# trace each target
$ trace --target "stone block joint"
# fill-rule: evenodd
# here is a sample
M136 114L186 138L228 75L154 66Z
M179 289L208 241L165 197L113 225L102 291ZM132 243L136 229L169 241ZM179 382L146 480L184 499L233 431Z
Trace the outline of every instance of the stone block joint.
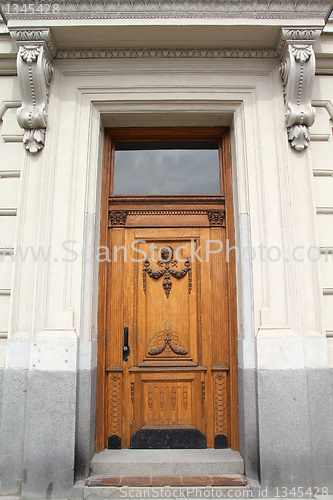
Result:
M56 53L56 48L52 37L51 30L47 28L35 28L31 29L14 29L10 30L12 38L18 43L19 47L17 58L17 70L21 92L22 100L22 105L17 111L17 120L20 127L24 129L23 142L27 150L31 153L36 153L44 147L47 124L47 110L49 98L49 88L53 72L53 67L51 62Z

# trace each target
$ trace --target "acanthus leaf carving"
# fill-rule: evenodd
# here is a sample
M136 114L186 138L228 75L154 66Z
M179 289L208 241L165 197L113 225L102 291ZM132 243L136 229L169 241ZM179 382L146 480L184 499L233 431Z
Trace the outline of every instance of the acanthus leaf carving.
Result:
M291 50L297 62L304 63L308 61L312 54L312 47L307 45L291 45Z
M283 84L283 88L286 112L286 121L288 137L291 147L298 151L302 151L307 147L310 140L310 136L309 129L313 124L315 120L315 111L311 104L311 100L315 71L315 57L313 46L315 39L320 35L320 30L310 29L283 29L281 39L284 44L283 58L280 67L280 72Z
M30 63L35 62L37 59L40 52L40 48L38 45L37 47L33 46L23 46L20 53L21 57L25 62Z
M49 97L49 87L53 72L52 59L52 55L55 55L55 46L50 29L16 29L10 30L11 35L18 44L19 48L17 59L17 69L22 99L22 105L17 111L17 119L19 126L25 130L23 138L23 142L26 149L31 153L36 153L44 147L47 124L47 112Z
M45 143L45 138L46 128L38 128L36 129L29 129L25 130L23 137L23 143L28 150L32 153L36 153L37 152L43 148Z

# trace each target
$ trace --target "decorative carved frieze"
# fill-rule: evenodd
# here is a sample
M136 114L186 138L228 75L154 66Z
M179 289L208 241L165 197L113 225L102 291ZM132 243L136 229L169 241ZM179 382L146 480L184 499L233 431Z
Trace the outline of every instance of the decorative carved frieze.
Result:
M54 2L45 2L45 0L17 0L10 2L3 0L0 3L7 19L132 19L185 18L256 18L276 19L307 18L324 18L327 14L331 4L327 1L299 0L281 0L274 2L270 0L262 0L258 3L251 0L164 0L100 0L96 2L89 0L58 0Z
M47 124L47 112L49 97L49 88L53 72L51 61L56 52L56 48L52 36L50 29L39 28L37 29L11 29L10 32L14 40L18 43L19 47L17 58L17 69L22 99L22 105L17 111L17 118L19 126L25 130L23 138L23 142L27 150L32 153L36 153L44 147L45 141L45 135Z
M164 59L203 58L207 59L218 58L261 58L270 59L278 57L278 53L275 49L265 48L242 49L236 48L143 48L95 48L90 49L79 49L57 50L56 59L126 59L145 58Z
M118 227L125 226L128 213L128 211L114 211L110 210L109 213L109 227Z
M315 71L315 57L313 47L314 42L320 34L321 30L317 29L289 29L282 29L281 38L279 44L280 47L284 44L282 55L282 61L280 67L280 73L282 78L286 111L286 122L288 133L288 139L292 147L297 151L302 151L307 147L310 140L309 126L312 126L315 120L315 111L311 104L311 100Z

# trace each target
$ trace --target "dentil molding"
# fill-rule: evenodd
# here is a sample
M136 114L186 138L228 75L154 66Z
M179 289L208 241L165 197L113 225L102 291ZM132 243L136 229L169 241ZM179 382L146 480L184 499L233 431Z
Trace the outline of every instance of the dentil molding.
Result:
M315 57L313 46L316 39L320 36L321 29L282 29L281 37L278 48L282 48L282 59L280 67L280 73L282 78L286 113L286 122L288 134L288 139L292 147L297 151L302 151L307 147L310 140L309 126L312 126L315 120L315 111L311 104L311 99L315 74Z
M10 2L1 0L0 4L7 19L131 19L196 18L259 18L273 19L308 18L325 18L330 8L330 2L318 0L263 0L259 1L251 0L59 0L47 2L43 0L14 0Z
M10 29L10 33L14 40L18 43L19 47L17 58L17 71L21 91L22 105L17 111L17 117L18 123L24 130L23 142L27 150L32 153L36 153L44 147L47 122L47 111L49 96L49 87L53 72L51 61L56 52L56 48L52 36L50 28L45 29L38 28L34 29Z

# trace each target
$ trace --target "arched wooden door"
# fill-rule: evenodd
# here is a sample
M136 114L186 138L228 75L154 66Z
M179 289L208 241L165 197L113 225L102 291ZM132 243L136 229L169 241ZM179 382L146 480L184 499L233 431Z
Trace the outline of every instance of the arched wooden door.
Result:
M229 131L225 129L185 129L127 129L107 131L105 146L101 232L101 244L105 249L104 261L100 265L99 331L97 422L97 450L108 448L176 448L237 447L236 312L234 254L227 257L225 249L234 245ZM122 151L131 151L128 162L120 165L124 170L129 169L129 178L135 177L136 151L152 148L170 148L162 161L168 166L167 158L172 158L173 151L188 151L191 144L194 148L188 168L194 172L196 163L212 161L218 161L218 187L209 180L204 190L218 191L210 194L116 194L125 189L114 185L117 146ZM216 148L216 154L202 154L205 148ZM174 189L170 183L163 190ZM128 189L151 189L144 186Z

